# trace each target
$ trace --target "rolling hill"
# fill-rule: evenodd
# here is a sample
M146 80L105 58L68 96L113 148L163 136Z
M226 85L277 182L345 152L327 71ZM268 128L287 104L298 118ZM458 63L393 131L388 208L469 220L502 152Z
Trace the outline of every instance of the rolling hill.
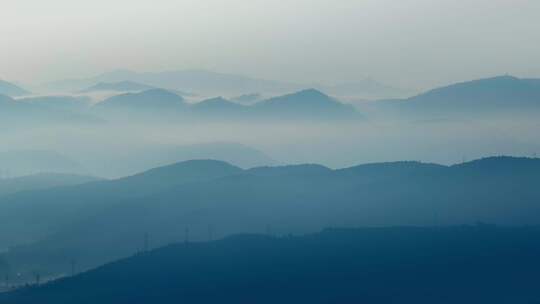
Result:
M190 227L190 237L194 240L208 239L208 227L214 227L214 235L219 237L239 233L271 230L279 234L312 232L330 226L353 227L361 226L450 225L484 222L508 225L534 225L540 222L538 202L540 195L535 183L540 177L540 159L494 157L452 166L405 162L371 164L336 170L314 165L257 168L245 170L218 162L189 162L158 169L159 175L153 171L122 179L49 190L16 194L0 200L0 244L27 244L13 247L2 257L22 273L37 268L54 275L66 268L66 256L79 258L89 268L129 255L139 248L144 234L151 234L153 247L181 240L186 227Z
M249 168L267 165L275 165L277 162L263 152L254 148L242 144L226 142L214 142L212 143L206 143L189 145L171 146L164 146L160 147L156 150L149 151L146 157L152 157L155 159L160 159L161 165L166 165L178 162L196 159L212 159L226 162L242 168Z
M4 224L11 223L22 228L25 232L19 235L5 232L0 234L0 243L4 244L25 239L34 239L34 233L41 235L46 235L56 228L91 216L97 212L101 212L103 208L107 209L111 208L113 203L136 197L144 197L155 193L159 193L184 183L198 182L217 178L233 174L242 170L226 163L225 162L210 161L189 161L150 170L146 172L127 177L114 180L99 181L80 185L39 191L23 192L1 198L2 202L14 202L14 204L7 203L0 206L5 212L0 215ZM37 217L41 220L37 222L30 220Z

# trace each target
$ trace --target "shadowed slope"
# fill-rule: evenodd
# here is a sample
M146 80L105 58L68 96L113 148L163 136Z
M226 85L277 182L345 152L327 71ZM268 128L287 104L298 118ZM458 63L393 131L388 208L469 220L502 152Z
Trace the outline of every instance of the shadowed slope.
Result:
M214 242L177 244L109 264L89 272L38 287L28 288L6 294L0 294L0 302L8 304L40 303L44 304L91 303L111 304L148 303L162 304L177 303L394 303L534 303L538 300L536 279L540 266L537 256L540 252L540 230L536 228L500 228L479 226L448 228L396 228L341 230L327 230L321 233L299 237L275 238L252 235L237 236Z

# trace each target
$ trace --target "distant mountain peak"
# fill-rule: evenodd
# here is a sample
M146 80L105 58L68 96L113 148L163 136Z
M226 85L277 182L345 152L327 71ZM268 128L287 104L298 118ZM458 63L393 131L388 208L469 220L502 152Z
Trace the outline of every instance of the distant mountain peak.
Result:
M136 93L127 93L114 96L107 99L101 102L96 105L97 108L115 107L136 108L140 107L143 108L154 108L158 109L166 107L176 107L185 105L184 100L181 96L167 90L155 88Z
M258 93L249 93L247 94L243 94L239 96L234 97L231 99L235 102L246 105L250 105L262 100L262 95Z
M228 100L221 96L217 96L219 97L210 98L202 101L199 103L206 103L210 104L221 103L232 103L232 102Z
M163 182L164 179L170 182L188 177L191 179L196 180L204 178L217 178L242 172L243 170L240 168L223 161L207 159L203 159L199 160L192 160L180 162L173 164L152 169L125 179L143 178L144 180L151 179Z
M201 101L193 105L200 108L201 107L206 107L204 108L213 107L221 107L225 106L227 107L231 106L238 107L243 106L241 105L224 98L220 96Z
M290 94L283 96L286 97L301 97L311 100L311 101L322 100L330 102L339 103L336 99L333 98L319 90L312 88L308 88L310 89L306 89Z
M340 104L338 101L318 90L311 88L312 89L307 89L285 95L271 98L265 101L259 102L258 105L284 104L298 104L302 103L319 104Z
M159 88L155 88L147 90L146 90L138 94L143 95L147 95L154 96L158 95L165 96L172 96L176 97L181 98L180 96L168 90Z
M314 97L319 97L330 98L330 97L321 91L314 88L309 88L300 91L294 94L301 95L308 95Z
M278 114L282 117L290 117L319 119L352 118L359 118L358 112L352 106L342 103L320 91L315 89L307 89L281 96L275 97L256 103L255 107L262 110L264 114Z

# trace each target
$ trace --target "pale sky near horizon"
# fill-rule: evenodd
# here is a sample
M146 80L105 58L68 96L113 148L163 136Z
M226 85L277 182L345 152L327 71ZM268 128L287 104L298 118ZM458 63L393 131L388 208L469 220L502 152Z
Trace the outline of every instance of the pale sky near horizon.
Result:
M261 78L308 83L317 82L353 82L369 76L391 85L421 89L452 82L508 73L519 76L540 77L540 0L225 0L2 0L0 15L0 78L29 83L35 83L67 78L86 77L116 69L130 69L140 71L155 71L179 69L206 69Z

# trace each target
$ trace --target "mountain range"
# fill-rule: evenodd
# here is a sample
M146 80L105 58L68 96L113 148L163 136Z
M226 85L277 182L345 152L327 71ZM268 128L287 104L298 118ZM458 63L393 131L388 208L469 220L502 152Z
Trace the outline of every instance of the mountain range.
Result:
M134 114L162 120L165 115L174 120L175 115L183 114L183 119L191 119L206 118L227 120L240 118L249 119L311 119L316 120L339 119L356 119L362 117L353 107L342 103L317 90L312 89L299 91L294 93L261 101L249 106L239 104L221 97L213 98L190 104L186 103L182 97L172 92L161 89L154 89L137 93L127 93L111 97L95 105L94 109L99 113L106 115L118 116L127 115L131 117Z
M254 168L246 170L218 161L190 161L164 167L121 179L39 191L23 192L0 198L0 244L12 248L0 257L21 273L29 275L33 269L40 269L44 275L55 276L65 271L67 260L75 257L87 269L130 255L142 246L144 234L151 235L151 247L157 247L184 239L184 230L188 227L191 240L206 240L210 229L215 238L238 233L271 231L280 234L313 232L328 226L350 227L367 226L436 225L453 225L483 222L505 225L534 225L540 222L538 202L540 198L536 183L540 176L540 159L494 157L451 166L413 162L403 162L371 164L336 170L317 165L306 165Z
M239 102L222 97L211 98L194 103L187 101L175 91L155 88L144 90L147 85L126 81L113 83L101 83L95 89L144 89L109 97L88 109L88 102L79 102L81 98L65 96L53 96L34 98L22 98L20 103L7 96L0 97L1 116L8 122L22 124L21 117L34 123L42 121L67 122L108 120L113 121L117 119L133 122L151 120L170 122L187 122L198 119L227 120L249 119L255 121L268 119L319 120L358 119L367 115L361 115L351 106L343 103L316 89L299 90L294 93L263 99L260 94L240 96ZM515 115L535 115L540 109L540 81L536 79L524 79L511 76L496 77L464 82L434 89L413 97L364 103L359 108L362 112L373 114L372 110L408 118L436 119L453 118L467 119L471 118L508 117ZM104 77L112 79L132 74L119 73Z
M369 78L352 83L330 85L290 83L291 82L260 79L238 75L201 70L182 70L151 73L142 73L126 70L118 70L85 79L72 79L59 81L47 84L46 87L55 91L79 91L100 83L135 82L150 85L154 87L191 92L209 96L215 95L236 96L256 92L266 95L278 95L293 91L297 91L307 86L313 86L322 91L327 91L336 96L349 97L364 99L396 98L411 95L409 91L382 84Z
M170 71L154 73L142 73L126 70L117 70L86 79L75 79L59 81L47 84L47 87L56 90L78 91L101 82L114 82L127 81L143 83L154 87L193 92L201 94L210 95L222 94L229 95L237 95L254 90L260 92L265 92L273 94L278 94L285 91L289 91L297 89L300 86L283 82L258 79L243 76L200 70L190 70Z

